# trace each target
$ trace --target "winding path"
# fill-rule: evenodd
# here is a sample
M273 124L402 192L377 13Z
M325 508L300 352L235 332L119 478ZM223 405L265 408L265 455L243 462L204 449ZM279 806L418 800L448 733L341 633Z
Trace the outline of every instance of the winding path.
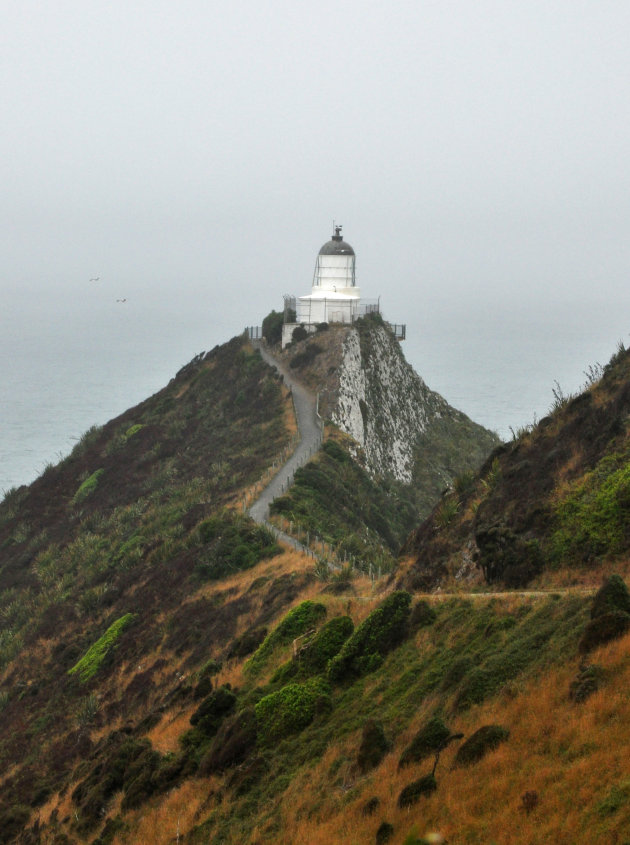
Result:
M249 509L249 514L256 522L266 524L278 538L299 550L312 553L294 538L280 531L268 522L270 503L284 492L293 482L295 471L307 462L312 455L319 449L323 439L323 422L319 416L317 408L317 397L294 378L281 362L277 360L260 341L252 341L253 346L259 350L263 360L278 371L291 391L298 425L299 441L295 451L274 477Z

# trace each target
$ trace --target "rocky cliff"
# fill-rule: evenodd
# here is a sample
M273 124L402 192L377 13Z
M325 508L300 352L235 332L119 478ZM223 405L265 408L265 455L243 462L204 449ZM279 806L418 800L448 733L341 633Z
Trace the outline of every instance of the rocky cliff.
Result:
M320 408L322 415L352 437L356 444L355 455L362 458L372 476L388 476L409 485L422 487L428 501L448 486L459 473L478 466L498 441L497 437L448 404L442 396L431 390L405 359L401 347L382 320L377 317L359 320L355 325L332 327L294 345L284 353L291 368L320 394Z

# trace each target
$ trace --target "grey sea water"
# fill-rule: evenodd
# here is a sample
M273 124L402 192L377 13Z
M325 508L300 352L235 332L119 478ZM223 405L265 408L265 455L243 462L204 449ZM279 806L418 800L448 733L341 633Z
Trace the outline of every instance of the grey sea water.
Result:
M163 387L179 368L200 351L207 350L241 332L247 322L239 303L225 304L220 309L200 308L198 302L171 299L118 302L95 286L76 302L14 294L4 301L0 317L0 492L35 479L49 463L54 463L69 452L82 433L92 425L104 423ZM519 308L481 302L428 304L421 314L390 315L398 322L406 321L408 336L402 347L408 360L429 386L473 419L508 439L512 430L544 416L552 402L556 381L565 393L576 392L584 382L588 365L607 362L621 340L627 344L630 327L630 302L560 302L540 308L533 304Z

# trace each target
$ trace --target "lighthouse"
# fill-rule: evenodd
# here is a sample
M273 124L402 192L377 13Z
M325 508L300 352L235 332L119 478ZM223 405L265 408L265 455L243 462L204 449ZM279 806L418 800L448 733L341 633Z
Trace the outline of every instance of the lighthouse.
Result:
M312 333L320 323L352 323L360 314L360 290L356 283L355 267L356 259L354 250L341 234L342 226L335 225L331 239L322 246L317 256L312 282L311 293L297 298L285 297L285 316L291 309L295 311L295 322L285 322L282 341L283 348L291 339L292 330L299 324Z
M335 226L332 238L322 246L316 260L311 293L298 298L296 304L296 320L298 324L311 325L321 323L341 323L352 322L358 314L360 299L360 290L356 284L355 267L356 257L352 246L343 239L340 226Z
M334 225L332 238L322 246L317 255L310 294L297 297L287 294L284 298L284 322L282 330L282 348L292 341L294 331L299 325L310 334L326 326L322 324L352 324L359 318L367 315L380 313L380 300L366 300L361 298L360 289L356 283L356 258L354 248L343 238L340 225ZM404 339L405 327L388 324L398 339Z

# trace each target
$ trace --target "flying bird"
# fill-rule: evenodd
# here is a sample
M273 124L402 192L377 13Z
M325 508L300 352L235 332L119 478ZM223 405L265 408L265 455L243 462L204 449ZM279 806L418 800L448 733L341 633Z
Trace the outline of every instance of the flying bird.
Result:
M100 280L100 277L95 277L90 279L90 282L95 282Z
M124 299L117 299L116 302L125 303L127 301L125 297Z

